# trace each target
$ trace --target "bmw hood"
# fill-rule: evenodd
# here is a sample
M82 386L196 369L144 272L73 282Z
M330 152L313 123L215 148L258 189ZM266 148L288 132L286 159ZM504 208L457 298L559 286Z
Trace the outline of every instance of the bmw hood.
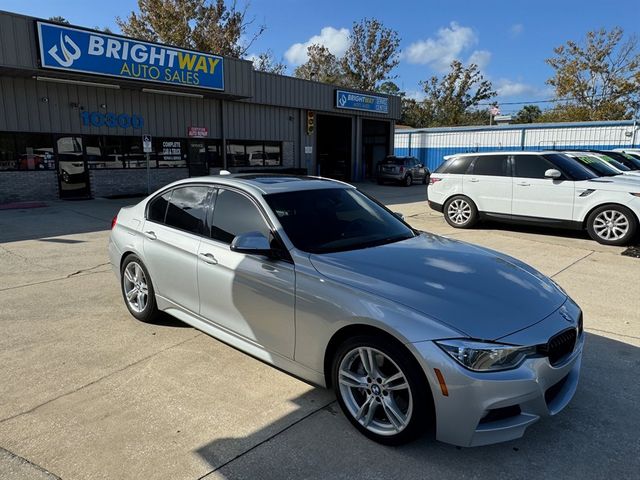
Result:
M376 247L344 252L310 255L310 260L319 273L331 279L412 308L435 320L477 339L493 340L530 326L542 320L560 307L567 297L551 280L527 265L515 259L491 250L431 234L424 233L411 239Z

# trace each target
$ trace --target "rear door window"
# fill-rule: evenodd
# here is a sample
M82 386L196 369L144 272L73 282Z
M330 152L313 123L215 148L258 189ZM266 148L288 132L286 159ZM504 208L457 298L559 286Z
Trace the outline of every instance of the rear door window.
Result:
M508 155L484 155L476 157L473 167L473 175L499 176L510 176L508 161Z
M148 209L147 215L147 219L159 223L164 223L166 215L167 207L173 191L169 191L160 196L157 197L150 202Z
M170 200L169 201L166 215L165 224L172 227L195 234L203 234L208 202L208 195L211 189L205 186L188 186L174 189Z

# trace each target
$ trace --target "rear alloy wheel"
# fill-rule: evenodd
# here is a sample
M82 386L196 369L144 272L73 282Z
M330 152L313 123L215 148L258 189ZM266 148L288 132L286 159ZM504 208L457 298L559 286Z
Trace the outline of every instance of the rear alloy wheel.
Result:
M131 254L125 258L122 265L121 276L121 285L123 297L126 305L132 316L141 321L148 322L152 321L158 314L153 287L148 272L139 258L135 255Z
M412 177L409 173L404 179L404 186L409 187L412 185L413 181Z
M409 442L425 431L425 420L431 415L431 400L425 380L419 373L419 366L402 347L372 336L360 336L349 340L341 346L334 360L333 369L333 383L338 403L349 421L364 435L382 444L395 445Z
M587 220L587 229L591 238L602 244L609 245L626 245L633 237L637 229L637 221L633 213L625 207L616 205L605 205L594 210L589 216Z
M471 200L465 197L455 197L446 201L443 209L446 222L455 228L469 228L477 222L478 214L477 209Z

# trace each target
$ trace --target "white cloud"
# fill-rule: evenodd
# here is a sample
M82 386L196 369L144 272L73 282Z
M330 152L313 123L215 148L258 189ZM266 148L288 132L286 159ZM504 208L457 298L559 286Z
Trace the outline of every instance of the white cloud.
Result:
M425 95L424 91L420 90L410 90L406 91L406 98L411 99L418 101L421 101L425 99Z
M523 24L519 23L512 25L509 30L510 33L512 37L516 37L523 33L524 29L524 28Z
M455 22L451 22L449 26L439 29L435 38L430 38L412 43L407 49L404 56L410 63L419 64L427 64L441 72L446 72L450 64L454 59L458 59L460 54L478 42L477 34L471 28L462 26Z
M310 38L305 43L296 43L290 46L285 53L285 57L290 64L295 65L304 64L307 60L307 48L313 44L319 44L325 46L330 52L338 57L343 55L348 47L349 43L349 30L345 28L336 29L330 26L322 28L319 35L315 35Z
M549 98L553 95L553 91L548 87L541 87L525 83L519 80L513 80L505 78L502 78L493 83L497 92L499 97L527 96L530 100L541 100Z
M467 60L468 65L473 63L477 65L482 72L490 61L492 56L492 53L486 50L474 50Z

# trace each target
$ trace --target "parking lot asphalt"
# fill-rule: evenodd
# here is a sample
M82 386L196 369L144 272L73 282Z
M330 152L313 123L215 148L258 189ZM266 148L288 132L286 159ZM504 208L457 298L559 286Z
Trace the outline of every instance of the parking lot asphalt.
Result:
M461 449L436 442L430 435L404 447L381 447L357 433L339 411L331 392L307 385L169 317L154 325L140 323L128 314L107 260L106 246L111 218L128 200L96 200L80 202L54 202L43 208L0 211L0 478L129 479L434 478L635 478L640 468L640 411L637 400L640 396L640 259L622 256L623 248L601 246L579 233L486 224L470 230L454 230L445 223L441 214L427 210L424 186L402 187L362 184L361 188L402 214L414 227L496 249L525 261L556 280L584 309L587 341L580 384L573 402L555 418L545 419L530 427L523 439L487 447Z

